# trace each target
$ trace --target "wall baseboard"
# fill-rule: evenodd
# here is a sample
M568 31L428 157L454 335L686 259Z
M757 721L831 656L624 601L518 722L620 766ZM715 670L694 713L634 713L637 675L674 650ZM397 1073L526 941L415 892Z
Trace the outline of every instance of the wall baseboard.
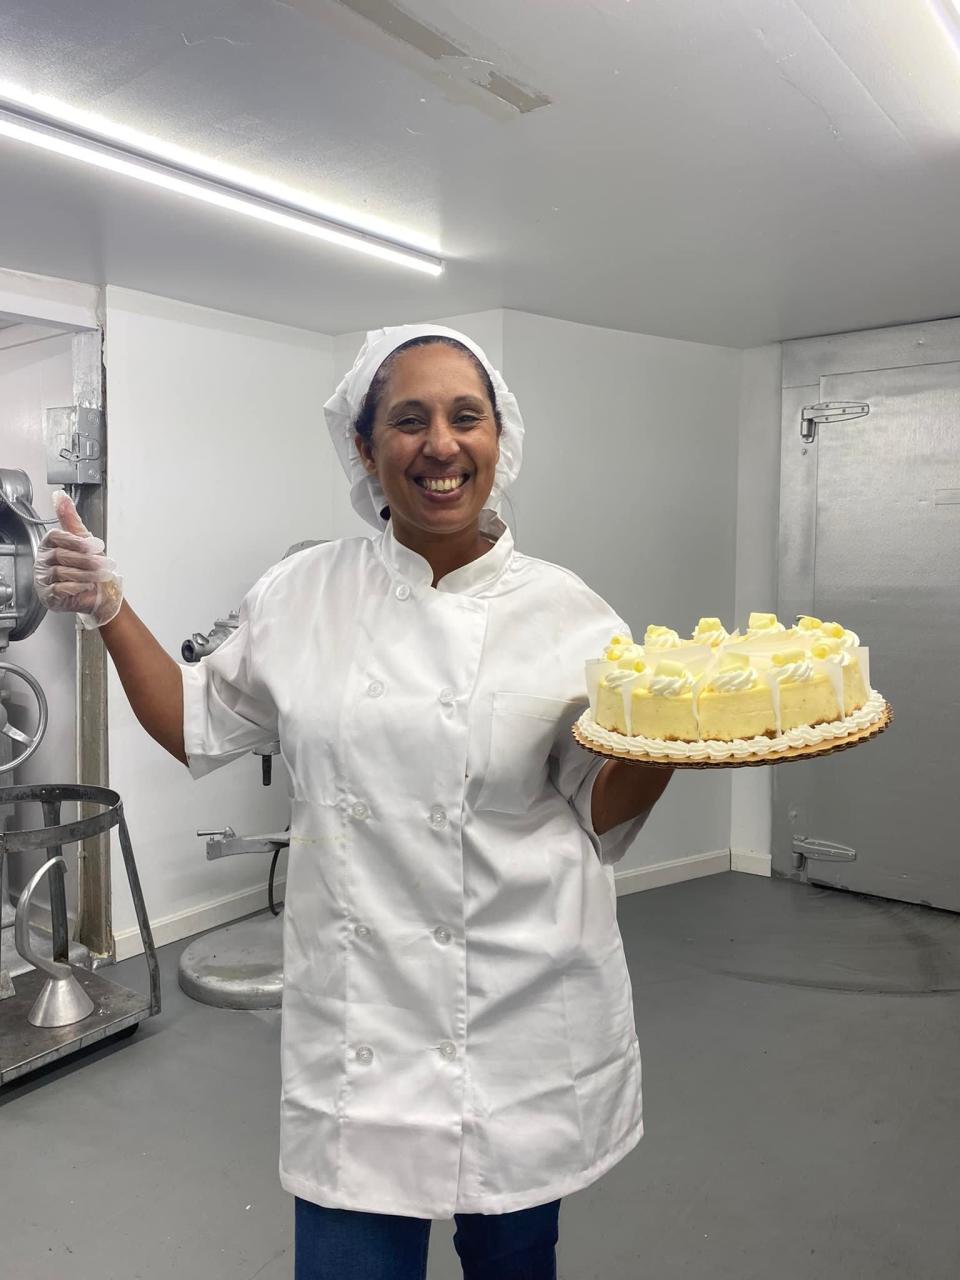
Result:
M151 922L154 943L157 948L232 922L268 907L269 903L266 884L229 895L198 907L194 907ZM115 954L118 961L142 954L143 949L139 928L135 927L115 934ZM282 902L286 878L277 877L274 883L275 898Z
M731 850L730 870L769 877L772 877L772 857L770 853L765 854L746 850Z
M721 850L668 861L644 867L629 869L615 873L617 896L623 895L673 884L700 877L725 872L731 869L730 850Z

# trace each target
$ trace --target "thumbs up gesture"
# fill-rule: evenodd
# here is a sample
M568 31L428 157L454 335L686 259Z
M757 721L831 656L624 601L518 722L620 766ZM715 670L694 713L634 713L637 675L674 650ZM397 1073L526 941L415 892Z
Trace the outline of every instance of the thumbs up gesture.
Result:
M102 626L116 617L122 603L122 580L117 573L115 562L106 558L104 541L91 535L83 524L71 499L61 490L53 495L55 511L61 527L50 529L39 544L34 565L34 583L40 601L49 611L77 613L82 625L91 629Z

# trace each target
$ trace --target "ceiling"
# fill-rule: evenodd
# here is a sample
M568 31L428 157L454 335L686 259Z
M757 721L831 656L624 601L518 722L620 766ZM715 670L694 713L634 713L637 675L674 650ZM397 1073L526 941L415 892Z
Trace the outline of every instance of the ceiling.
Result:
M398 0L406 14L464 55L434 57L393 37L389 0L34 0L0 0L0 79L55 97L311 195L438 248L449 265L439 281L368 260L8 141L0 141L0 266L139 289L329 333L501 306L628 330L734 346L960 314L960 27L947 0L443 0ZM550 100L522 112L476 83L489 77ZM378 26L356 9L387 17Z

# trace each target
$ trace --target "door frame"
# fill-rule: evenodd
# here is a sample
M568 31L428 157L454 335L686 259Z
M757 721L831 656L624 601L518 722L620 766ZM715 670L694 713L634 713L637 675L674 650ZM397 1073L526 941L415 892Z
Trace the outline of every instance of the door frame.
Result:
M823 377L960 361L960 317L941 320L788 341L782 344L781 451L778 594L778 617L791 620L800 613L813 613L818 481L818 446L821 433L833 429L830 423L821 425L813 442L801 441L800 426L802 408L820 402L820 381ZM779 770L775 770L772 833L772 872L776 877L805 881L805 871L795 865L790 824L782 802Z
M105 410L105 376L103 358L103 290L97 286L0 268L0 314L25 324L51 327L72 334L73 404L99 410ZM98 634L78 627L76 649L77 727L76 748L76 781L86 785L109 786L106 650ZM110 832L81 842L78 852L78 910L74 936L103 962L115 958L112 928ZM85 487L79 506L80 515L92 535L106 539L107 475L101 485ZM81 806L80 818L98 812L99 806ZM104 454L108 457L105 426Z

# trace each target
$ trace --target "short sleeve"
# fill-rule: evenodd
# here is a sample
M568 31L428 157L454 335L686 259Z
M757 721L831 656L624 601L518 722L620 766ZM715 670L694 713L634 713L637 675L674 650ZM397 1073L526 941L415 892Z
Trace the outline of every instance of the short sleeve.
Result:
M190 772L194 778L199 778L258 747L269 745L278 738L277 710L269 689L258 666L255 642L257 623L267 585L273 576L271 571L259 580L241 603L237 628L217 649L196 664L180 664L183 693L184 746Z

